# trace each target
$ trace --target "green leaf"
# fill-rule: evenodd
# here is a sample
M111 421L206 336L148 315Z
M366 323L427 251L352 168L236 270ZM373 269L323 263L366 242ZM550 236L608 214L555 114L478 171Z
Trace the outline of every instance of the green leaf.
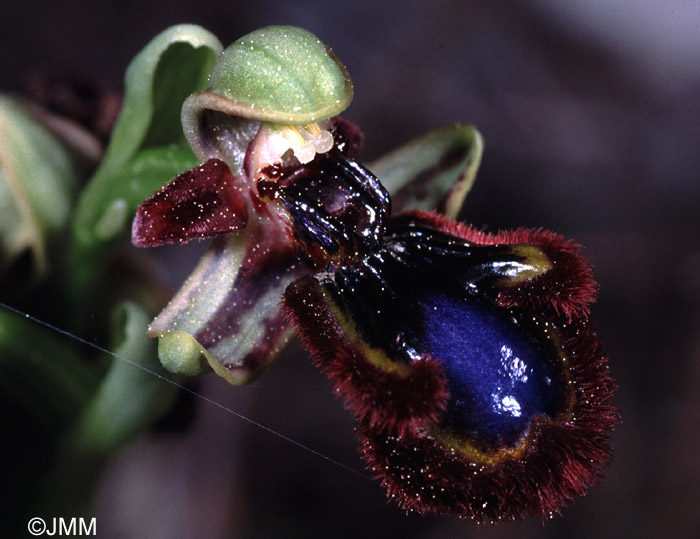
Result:
M112 358L110 367L94 396L76 425L66 445L80 452L105 453L129 440L165 413L173 403L178 387L167 380L167 374L158 363L155 343L146 337L146 330L150 316L136 304L125 302L115 310L113 325L114 342L112 348L117 357Z
M172 27L155 37L133 60L126 73L124 102L102 163L81 194L73 220L73 239L64 276L67 295L72 302L70 316L77 320L81 306L94 289L107 259L105 252L112 241L123 236L139 202L180 172L194 166L196 159L186 146L180 123L181 105L187 95L204 87L208 76L222 48L217 38L199 26L180 25Z
M383 157L369 164L368 168L377 176L391 195L394 212L412 209L436 210L452 218L456 218L462 206L464 200L474 180L480 163L483 147L481 134L471 125L456 123L435 129L407 143Z
M78 355L73 347L57 334L19 315L0 308L0 394L3 404L2 409L4 414L10 409L14 410L13 416L23 416L27 422L27 429L37 429L55 434L72 420L91 395L98 382L98 372L94 365L86 362Z
M157 362L154 343L145 337L145 330L149 315L134 303L125 303L115 309L113 323L113 350L118 357L105 357L110 363L99 384L74 417L70 427L66 429L47 470L42 477L36 493L32 494L32 514L82 514L90 501L101 472L115 448L128 441L161 416L171 407L178 388L164 379L166 374Z
M5 464L2 474L2 487L12 493L12 516L23 518L34 512L41 491L48 482L48 477L54 468L55 456L61 440L90 398L99 382L99 367L78 355L72 342L65 337L22 316L0 307L0 423L3 428L2 454Z
M173 146L186 147L180 123L181 105L187 95L204 87L208 76L222 47L217 38L200 27L192 25L180 25L171 28L156 36L132 62L126 73L124 102L103 161L80 198L74 221L73 232L79 248L90 248L111 238L104 235L105 230L116 230L120 227L104 227L104 219L109 220L115 211L115 200L122 198L121 190L142 193L164 185L174 175L171 167L160 166L140 168L143 150L166 148L174 153ZM159 179L158 170L165 174Z
M0 96L0 271L24 251L29 250L32 254L36 276L42 276L48 269L47 243L67 225L79 174L73 155L54 135L32 117L25 104L18 100L5 96Z

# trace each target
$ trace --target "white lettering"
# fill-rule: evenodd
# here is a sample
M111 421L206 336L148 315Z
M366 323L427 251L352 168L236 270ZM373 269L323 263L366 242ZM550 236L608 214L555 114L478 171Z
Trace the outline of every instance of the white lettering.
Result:
M89 527L86 527L86 523L84 519L80 517L80 528L79 535L97 535L96 528L96 519L94 516L90 521Z
M96 521L95 516L88 521L82 517L66 519L62 517L55 517L50 520L51 526L47 525L47 521L41 518L35 517L28 522L28 529L31 535L37 536L42 535L55 536L53 535L65 536L88 535L97 536Z

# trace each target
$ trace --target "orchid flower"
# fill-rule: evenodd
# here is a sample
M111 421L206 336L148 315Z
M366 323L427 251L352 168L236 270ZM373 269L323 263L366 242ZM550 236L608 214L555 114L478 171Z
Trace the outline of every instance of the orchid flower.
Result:
M132 243L146 247L212 237L212 245L182 288L149 327L149 336L159 338L159 356L165 368L188 376L212 369L235 385L248 383L263 371L296 331L355 418L363 458L402 508L420 513L434 512L481 521L511 520L528 516L549 517L601 479L601 468L611 459L607 438L618 417L611 400L615 387L588 315L598 287L578 246L551 232L522 229L489 235L453 221L474 177L481 153L480 135L470 126L457 124L437 130L366 167L356 160L363 138L357 126L337 116L348 106L354 91L346 68L314 35L294 27L268 27L242 37L222 53L210 76L207 89L190 95L183 104L182 121L187 141L203 164L179 175L140 205L133 223Z

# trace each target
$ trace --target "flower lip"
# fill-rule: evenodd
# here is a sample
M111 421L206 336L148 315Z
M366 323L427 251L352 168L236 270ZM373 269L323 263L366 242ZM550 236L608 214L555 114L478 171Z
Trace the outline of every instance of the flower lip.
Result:
M583 310L589 299L576 294L561 304L558 296L568 289L593 291L587 270L563 280L557 266L579 269L580 257L569 243L535 230L491 236L426 213L415 212L392 219L380 250L356 267L337 268L294 283L285 291L285 303L305 344L354 414L365 460L388 489L388 495L408 511L439 513L482 521L510 520L531 515L547 518L601 479L601 468L611 459L607 436L619 419L611 400L614 388L600 344ZM523 243L513 245L501 240L506 237L518 237Z
M319 354L317 361L332 372L345 373L330 376L356 413L378 424L395 425L397 430L405 429L407 422L420 423L425 418L435 418L444 401L439 390L432 396L421 396L418 387L445 387L442 383L435 385L410 374L417 365L441 364L440 349L426 337L428 321L432 320L439 325L439 320L430 316L431 309L439 310L448 303L431 300L439 295L461 297L473 303L488 300L497 310L504 311L496 302L500 291L517 285L524 280L548 272L551 264L536 246L516 245L476 245L438 229L424 216L420 227L418 214L410 225L400 218L391 221L380 249L353 265L347 265L315 276L313 282L301 283L286 292L288 305L308 347ZM315 321L320 317L337 329L329 339L345 342L350 360L336 359L337 347L320 341L319 331L303 331L311 315ZM396 394L395 384L415 384L415 395L403 401L382 398L383 393ZM491 318L491 326L511 325L515 310ZM549 340L530 348L530 355L539 354L532 350L551 350ZM376 374L357 377L344 371L346 367L352 371L367 370ZM545 367L557 355L555 351L546 353ZM523 275L513 274L512 268L520 269ZM404 411L412 409L414 413L409 418ZM383 407L375 406L378 399L385 403ZM316 305L307 314L306 305ZM448 372L441 368L440 380ZM454 346L456 337L446 339ZM458 319L469 312L457 312ZM515 341L524 342L521 335ZM524 331L516 328L511 333Z
M547 519L558 513L576 497L585 495L589 487L603 481L602 469L611 459L609 433L619 421L619 414L611 401L615 387L600 349L600 341L586 321L579 321L562 329L563 344L571 358L568 369L573 398L570 412L562 421L555 421L539 416L533 418L528 435L515 446L498 452L486 453L480 451L462 437L434 426L428 429L396 434L390 429L379 429L367 422L357 421L363 458L388 490L387 494L406 510L423 514L434 511L442 514L484 522L508 521L533 516Z

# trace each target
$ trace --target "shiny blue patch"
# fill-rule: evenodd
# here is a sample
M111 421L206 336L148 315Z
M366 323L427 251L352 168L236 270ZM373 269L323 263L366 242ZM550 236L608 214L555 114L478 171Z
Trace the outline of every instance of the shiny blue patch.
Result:
M532 419L537 414L555 417L565 404L566 388L563 375L557 366L561 362L549 346L543 346L520 325L508 312L472 298L456 298L436 293L424 297L422 302L423 328L420 346L431 355L440 359L446 374L451 397L442 426L467 436L476 442L494 449L504 445L513 447L526 432Z

